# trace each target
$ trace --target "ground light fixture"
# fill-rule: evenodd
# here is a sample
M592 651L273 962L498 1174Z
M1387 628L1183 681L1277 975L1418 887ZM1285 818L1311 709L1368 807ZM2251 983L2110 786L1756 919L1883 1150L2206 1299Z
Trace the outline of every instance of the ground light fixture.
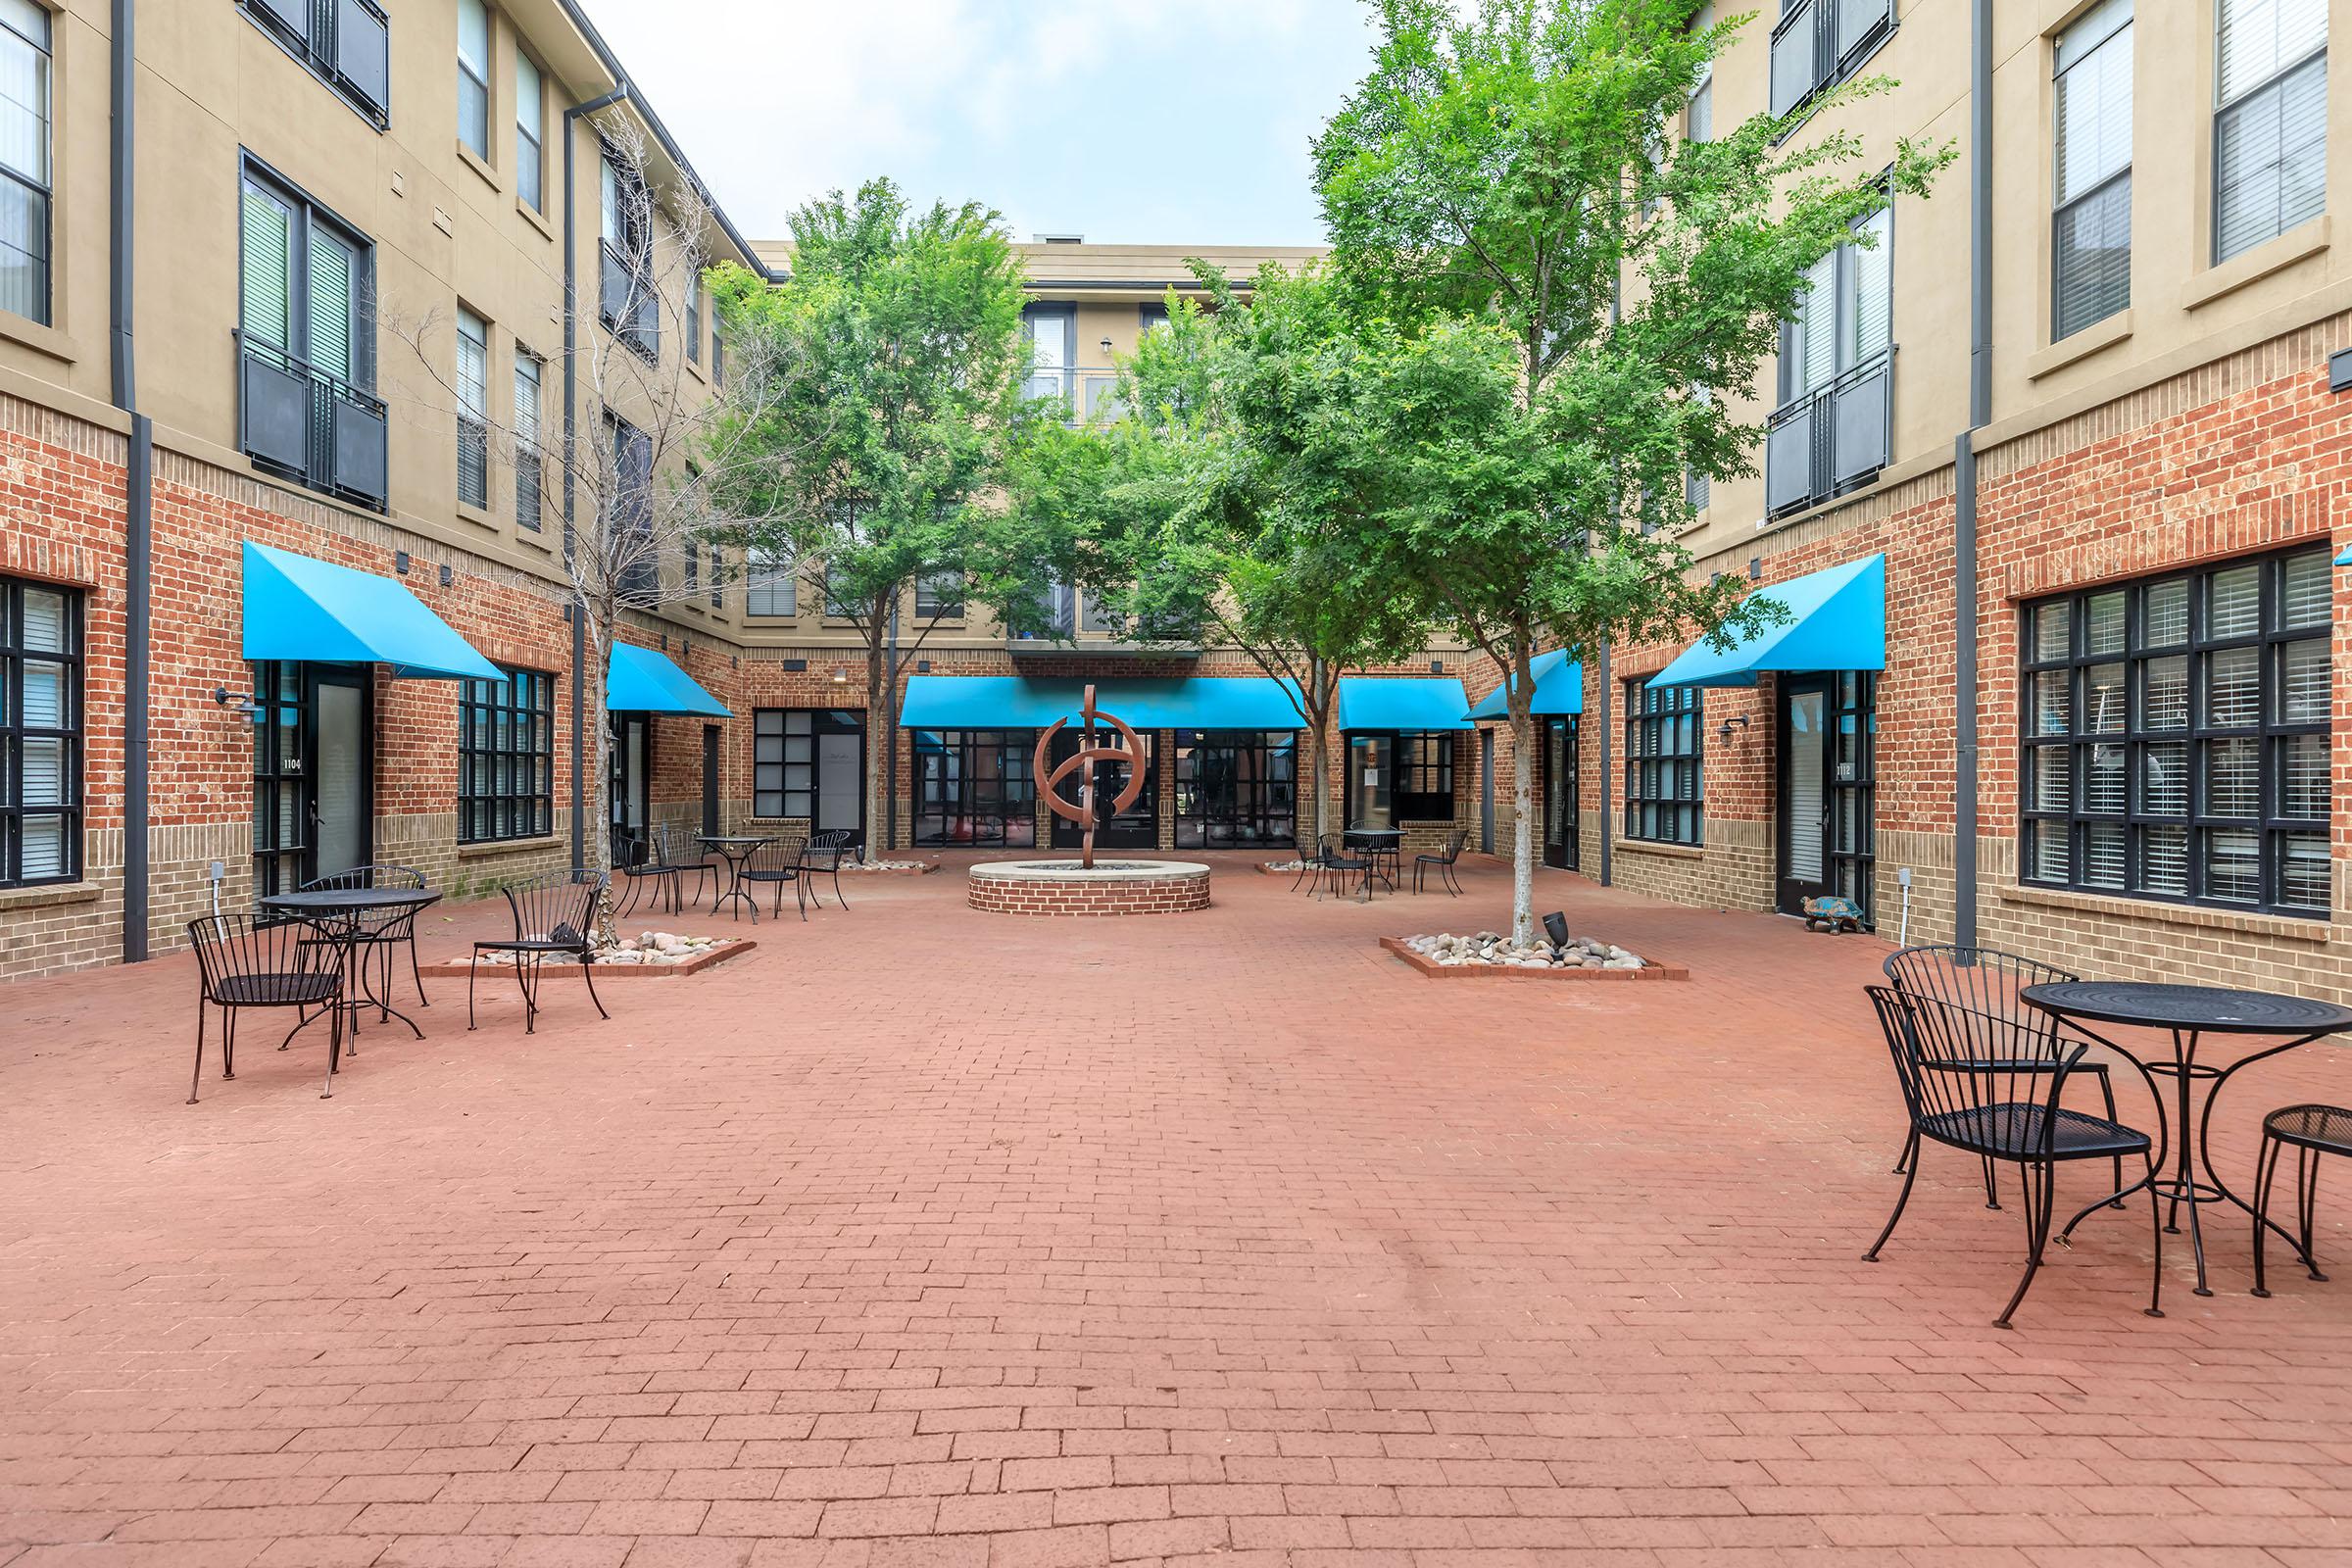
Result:
M1547 937L1555 948L1564 948L1570 940L1570 931L1563 911L1555 911L1544 915L1543 921Z

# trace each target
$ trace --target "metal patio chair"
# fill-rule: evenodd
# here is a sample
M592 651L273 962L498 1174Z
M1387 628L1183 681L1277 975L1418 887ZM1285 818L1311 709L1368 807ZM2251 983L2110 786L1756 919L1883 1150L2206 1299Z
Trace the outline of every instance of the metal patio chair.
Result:
M366 986L366 964L374 963L384 988L375 1000L381 1019L388 1019L395 948L405 945L411 959L413 981L421 1006L430 1006L422 985L414 928L418 908L389 908L357 918L353 940L359 950L363 991ZM421 891L428 886L424 873L413 867L391 863L362 865L301 883L301 891L390 888Z
M743 860L738 876L739 883L749 888L753 916L757 921L757 888L764 884L772 888L771 918L780 918L782 891L787 883L793 886L802 919L806 921L809 890L806 844L776 839L756 846Z
M2294 1238L2310 1279L2324 1283L2328 1278L2318 1267L2315 1250L2315 1217L2319 1169L2324 1155L2352 1156L2352 1108L2321 1103L2302 1103L2282 1107L2264 1118L2253 1203L2255 1283L2251 1295L2268 1298L2265 1264L2270 1201L2282 1152L2291 1145L2298 1152L2294 1179L2297 1224Z
M2162 1220L2154 1186L2153 1143L2147 1134L2115 1121L2060 1108L2066 1081L2089 1047L2061 1041L2053 1019L2036 1035L2001 1030L2003 1055L1984 1056L1985 1022L1965 1005L1883 986L1867 987L1894 1063L1916 1141L1954 1148L1984 1160L2017 1164L2026 1200L2028 1253L2025 1272L1993 1325L2006 1330L2043 1260L2052 1219L2056 1166L2061 1162L2138 1155L2148 1167L2151 1228L2156 1250L2148 1316L2161 1316ZM1875 1262L1903 1213L1921 1163L1915 1151L1893 1211L1863 1259Z
M633 909L647 883L652 883L656 908L662 907L664 898L671 912L682 912L688 902L682 885L685 875L694 874L698 882L692 901L698 905L705 878L714 877L717 871L697 837L675 823L660 823L643 837L615 830L613 865L629 882L628 899L619 911L622 915Z
M2050 1016L2023 1002L2021 993L2030 986L2080 980L2078 975L2027 957L1993 949L1935 943L1902 949L1888 956L1882 965L1890 982L1905 993L1953 1004L1976 1032L1973 1048L1983 1057L2014 1057L2022 1069L2042 1058L2032 1049L2021 1054L2010 1047L2018 1039L2030 1042L2051 1026ZM2091 1058L2074 1070L2095 1081L2108 1122L2118 1118L2108 1062ZM1987 1208L2000 1208L1993 1161L1983 1162ZM1918 1133L1911 1131L1893 1172L1904 1173L1917 1154ZM2120 1155L2113 1166L2117 1191L2124 1187Z
M1451 895L1459 896L1462 891L1453 869L1461 853L1465 850L1469 837L1467 830L1456 829L1446 834L1442 850L1436 853L1424 852L1416 855L1414 861L1413 889L1416 894L1424 892L1424 880L1427 868L1434 865L1438 868L1442 887Z
M509 940L476 940L468 979L468 1030L475 1028L474 988L484 953L509 953L526 1006L526 1034L534 1033L541 966L549 956L577 960L600 1017L610 1019L593 985L593 963L600 902L609 884L604 873L584 870L554 870L504 885L501 889L510 906L515 934Z
M1361 902L1370 903L1375 861L1370 854L1351 850L1345 846L1343 836L1326 834L1319 839L1315 859L1316 897L1320 901L1326 882L1334 892L1345 895L1348 879L1360 878Z
M340 1060L343 976L340 945L318 940L309 924L266 915L228 913L202 917L187 926L199 966L200 988L195 1062L187 1103L197 1103L205 1040L205 1007L208 1003L223 1010L222 1079L231 1081L238 1013L251 1008L296 1008L299 1017L286 1042L310 1021L313 1008L326 1008L330 1012L329 1084Z
M844 858L862 858L862 837L856 830L822 830L810 835L803 849L802 867L804 880L808 882L809 897L816 898L812 880L814 874L829 873L833 890L840 906L846 909L846 901L839 882L840 869Z

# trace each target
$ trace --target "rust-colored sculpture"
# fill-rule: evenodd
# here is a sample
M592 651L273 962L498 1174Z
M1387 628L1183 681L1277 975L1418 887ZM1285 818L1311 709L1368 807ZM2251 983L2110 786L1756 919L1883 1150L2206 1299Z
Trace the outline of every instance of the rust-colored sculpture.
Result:
M1086 685L1081 711L1082 726L1079 750L1049 772L1048 761L1053 739L1065 727L1067 719L1057 719L1041 735L1033 760L1034 774L1041 779L1045 797L1053 812L1082 829L1082 867L1092 868L1098 817L1093 764L1105 760L1125 761L1129 778L1113 800L1113 812L1127 809L1140 795L1146 778L1141 746L1137 733L1120 718L1098 710L1095 685ZM1067 802L1058 794L1058 782L1075 770L1082 776L1076 803ZM1095 724L1099 720L1116 732L1119 744L1097 744Z

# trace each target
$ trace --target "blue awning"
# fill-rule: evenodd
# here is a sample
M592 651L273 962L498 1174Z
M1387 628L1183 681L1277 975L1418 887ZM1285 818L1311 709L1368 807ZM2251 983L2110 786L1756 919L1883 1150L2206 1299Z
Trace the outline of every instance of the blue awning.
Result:
M1786 608L1788 616L1719 653L1702 640L1690 647L1648 682L1648 686L1753 686L1760 672L1884 670L1886 656L1885 607L1886 556L1881 554L1755 590Z
M2347 546L2345 550L2334 559L2334 564L2338 566L2352 566L2352 546Z
M249 661L297 661L384 664L394 678L499 679L502 673L408 589L393 580L247 541L243 546L243 657Z
M1534 679L1533 713L1538 716L1565 716L1582 714L1584 677L1581 662L1568 661L1565 650L1557 650L1536 657L1529 665ZM1468 710L1471 720L1499 719L1507 717L1506 680Z
M1467 716L1469 704L1460 680L1450 677L1421 676L1417 677L1341 677L1338 694L1339 725L1342 730L1384 730L1416 731L1467 729L1474 727Z
M607 706L610 710L731 717L730 711L662 653L616 642L609 658Z
M1303 724L1294 701L1295 686L1266 677L1202 677L1183 678L1116 678L1096 680L1099 709L1143 731L1166 728L1296 730ZM1060 718L1076 723L1087 680L1074 678L1008 676L916 676L908 678L901 725L934 730L1045 728Z

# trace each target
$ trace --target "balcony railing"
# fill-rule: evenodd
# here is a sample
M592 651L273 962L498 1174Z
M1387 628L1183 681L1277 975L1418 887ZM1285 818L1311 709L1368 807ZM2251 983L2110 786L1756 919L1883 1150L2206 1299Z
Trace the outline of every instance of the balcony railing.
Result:
M388 503L386 404L372 394L283 350L239 332L233 334L238 346L238 436L240 449L263 466L309 486L382 511Z
M1852 74L1889 33L1894 24L1892 0L1798 0L1787 6L1771 36L1770 110L1775 117L1788 115L1827 87Z
M1765 475L1767 514L1774 515L1800 510L1869 482L1890 460L1892 368L1893 348L1889 348L1846 370L1825 386L1786 404L1767 420Z
M379 130L388 127L388 24L385 12L372 0L244 0L245 10L268 26L301 60L323 78Z
M1025 386L1026 396L1033 400L1057 398L1068 412L1065 416L1070 423L1090 422L1099 418L1116 418L1118 415L1116 394L1117 370L1107 368L1042 368L1032 371Z
M652 282L641 264L609 241L600 241L600 315L616 339L650 360L659 356L659 304Z

